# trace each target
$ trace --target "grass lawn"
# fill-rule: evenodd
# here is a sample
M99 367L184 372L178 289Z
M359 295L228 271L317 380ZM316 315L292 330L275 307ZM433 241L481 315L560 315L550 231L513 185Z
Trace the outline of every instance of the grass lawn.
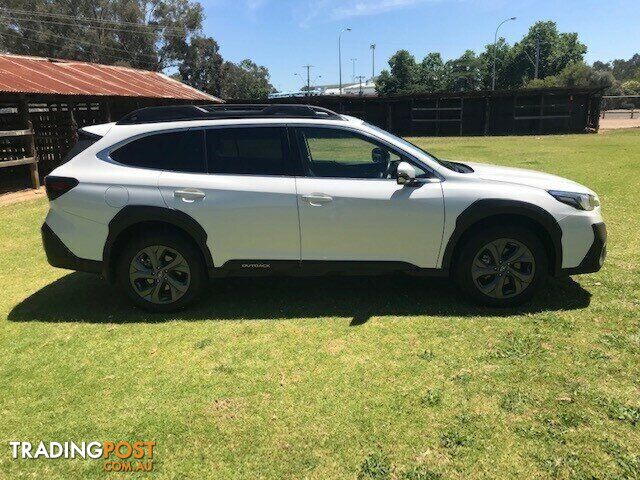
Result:
M551 282L536 300L519 311L486 310L466 303L448 282L410 278L236 279L214 283L202 303L180 315L152 315L132 309L117 290L93 276L55 269L46 264L38 232L48 206L41 200L0 208L0 478L108 478L99 460L11 460L8 441L156 440L155 473L160 478L396 478L400 479L477 478L640 478L640 130L587 135L489 138L411 138L441 158L480 161L537 169L565 176L590 186L600 194L610 237L608 262L600 273Z

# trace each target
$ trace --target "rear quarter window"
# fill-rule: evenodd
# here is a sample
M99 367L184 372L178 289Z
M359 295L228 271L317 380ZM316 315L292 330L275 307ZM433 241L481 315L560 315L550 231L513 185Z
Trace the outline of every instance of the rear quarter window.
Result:
M103 137L79 130L77 131L78 138L76 142L70 150L66 154L63 158L61 163L63 164L66 163L81 153Z
M116 149L109 154L114 161L128 166L181 172L200 173L205 173L204 142L203 134L201 130L160 133L152 134L132 141Z

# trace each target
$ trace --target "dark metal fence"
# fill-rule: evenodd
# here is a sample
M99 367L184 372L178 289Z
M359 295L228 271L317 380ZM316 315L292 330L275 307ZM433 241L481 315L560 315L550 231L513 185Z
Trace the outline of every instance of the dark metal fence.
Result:
M515 135L571 133L579 133L597 130L600 111L601 90L581 89L545 89L541 90L486 91L459 93L440 93L390 97L326 96L297 97L272 99L270 103L300 103L317 105L360 118L394 133L407 136ZM245 100L229 100L228 103L250 103Z

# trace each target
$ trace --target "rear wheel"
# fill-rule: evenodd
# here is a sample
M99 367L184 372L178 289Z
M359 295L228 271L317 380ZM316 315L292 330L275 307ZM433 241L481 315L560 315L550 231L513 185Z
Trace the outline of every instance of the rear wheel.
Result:
M548 260L543 244L535 234L526 228L518 227L492 227L471 237L462 248L456 267L456 279L461 288L474 299L480 303L492 306L510 306L519 304L529 299L545 279L548 269Z
M177 310L186 306L198 296L205 282L204 267L199 253L194 245L180 235L167 232L149 233L128 243L119 259L118 266L118 278L121 285L135 304L147 310L157 312L167 312Z

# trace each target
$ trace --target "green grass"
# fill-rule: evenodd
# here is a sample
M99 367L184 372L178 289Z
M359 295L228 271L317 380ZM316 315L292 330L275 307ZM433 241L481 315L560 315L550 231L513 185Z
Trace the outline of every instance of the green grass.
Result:
M130 308L118 291L92 276L53 269L46 264L37 232L47 209L43 200L0 208L0 478L107 478L98 460L11 461L10 440L156 440L155 472L159 478L312 478L316 479L561 478L640 478L640 130L592 135L532 137L411 139L442 158L475 160L538 169L572 178L599 191L610 234L609 258L602 272L569 280L553 280L534 302L515 312L481 309L464 302L447 282L409 278L362 278L231 280L214 283L202 303L178 315L150 315Z

